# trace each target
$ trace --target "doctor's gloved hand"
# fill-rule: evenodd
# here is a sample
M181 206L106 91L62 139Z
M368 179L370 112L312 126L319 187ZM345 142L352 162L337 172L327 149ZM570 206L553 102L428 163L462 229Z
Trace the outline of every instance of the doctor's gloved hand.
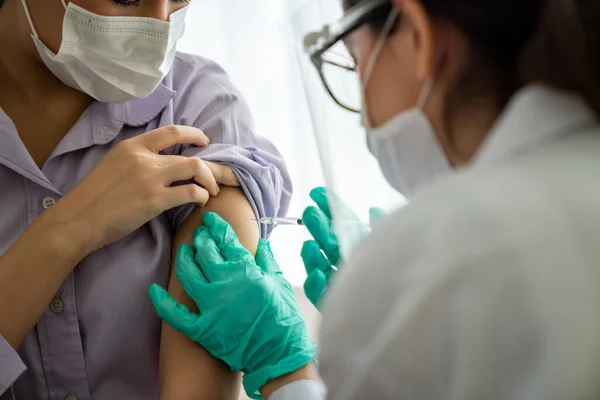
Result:
M331 202L335 205L338 215L347 225L347 230L356 241L365 237L370 232L369 228L360 223L358 216L337 196L323 187L312 189L310 195L311 199L316 203L318 207L308 207L304 212L302 220L314 239L304 243L301 254L308 276L304 286L305 293L310 301L319 309L332 279L342 263L340 248L338 239L335 233L332 219ZM388 214L380 208L370 208L370 225L372 226Z
M316 346L310 338L302 315L291 287L282 274L266 240L260 240L255 258L239 243L237 236L229 224L216 214L207 212L204 217L204 225L196 231L194 239L195 254L191 247L184 245L180 247L176 260L176 274L188 294L196 303L200 311L200 315L192 313L184 306L179 304L160 286L154 285L150 288L150 296L159 316L178 331L182 332L202 346L215 357L225 362L232 370L244 372L244 387L250 397L259 398L258 390L269 381L295 371L313 361L316 356Z

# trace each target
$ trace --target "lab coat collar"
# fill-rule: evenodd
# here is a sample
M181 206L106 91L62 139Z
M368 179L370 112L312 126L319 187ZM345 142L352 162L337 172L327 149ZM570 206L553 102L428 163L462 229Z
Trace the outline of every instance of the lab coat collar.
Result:
M560 138L583 127L598 123L598 117L592 109L580 96L566 92L552 89L541 85L528 85L515 94L497 121L484 143L473 164L477 165L494 163L508 159L538 147L543 144Z

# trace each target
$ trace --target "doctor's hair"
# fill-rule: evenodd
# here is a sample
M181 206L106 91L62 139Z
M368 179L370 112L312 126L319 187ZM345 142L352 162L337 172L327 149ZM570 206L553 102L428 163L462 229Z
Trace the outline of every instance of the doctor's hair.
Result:
M451 24L461 32L469 42L470 54L470 66L452 96L452 103L466 100L472 96L491 92L498 107L502 109L517 90L528 83L540 83L554 88L578 93L583 96L596 113L600 115L600 0L419 0L423 6L434 20ZM391 1L390 5L381 7L372 17L370 24L373 29L378 30L384 26L392 8ZM343 5L347 9L369 0L343 0ZM397 26L403 22L401 14Z

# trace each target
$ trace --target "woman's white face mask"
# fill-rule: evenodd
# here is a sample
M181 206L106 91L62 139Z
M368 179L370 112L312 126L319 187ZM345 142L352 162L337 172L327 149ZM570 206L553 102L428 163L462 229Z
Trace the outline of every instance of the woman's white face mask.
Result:
M169 72L174 62L177 41L182 37L185 29L185 17L188 7L184 7L171 15L169 22L150 18L132 17L110 17L94 14L70 2L67 7L65 0L61 0L65 10L63 25L63 36L60 49L56 55L40 40L31 18L26 0L21 0L30 24L33 40L40 56L51 72L66 85L85 93L101 102L123 102L146 97L155 90Z
M392 10L367 64L363 81L363 124L367 132L367 138L370 151L377 159L381 169L388 182L406 198L410 198L418 188L442 176L449 174L452 169L439 143L435 132L428 118L423 111L434 83L433 76L425 83L415 107L402 112L380 127L374 128L369 120L367 108L366 90L380 54L398 16L397 10Z

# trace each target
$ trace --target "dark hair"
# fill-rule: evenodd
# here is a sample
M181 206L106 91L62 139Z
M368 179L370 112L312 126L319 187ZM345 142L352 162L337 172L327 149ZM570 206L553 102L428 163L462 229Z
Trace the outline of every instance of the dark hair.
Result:
M433 19L452 24L463 33L469 41L471 60L470 69L462 81L461 89L462 97L467 96L473 91L492 90L496 97L497 105L502 108L513 94L523 85L533 82L538 82L557 88L580 93L600 115L600 0L419 0ZM379 30L388 18L392 5L382 8L372 20L371 26ZM349 8L365 0L343 0L344 7Z

